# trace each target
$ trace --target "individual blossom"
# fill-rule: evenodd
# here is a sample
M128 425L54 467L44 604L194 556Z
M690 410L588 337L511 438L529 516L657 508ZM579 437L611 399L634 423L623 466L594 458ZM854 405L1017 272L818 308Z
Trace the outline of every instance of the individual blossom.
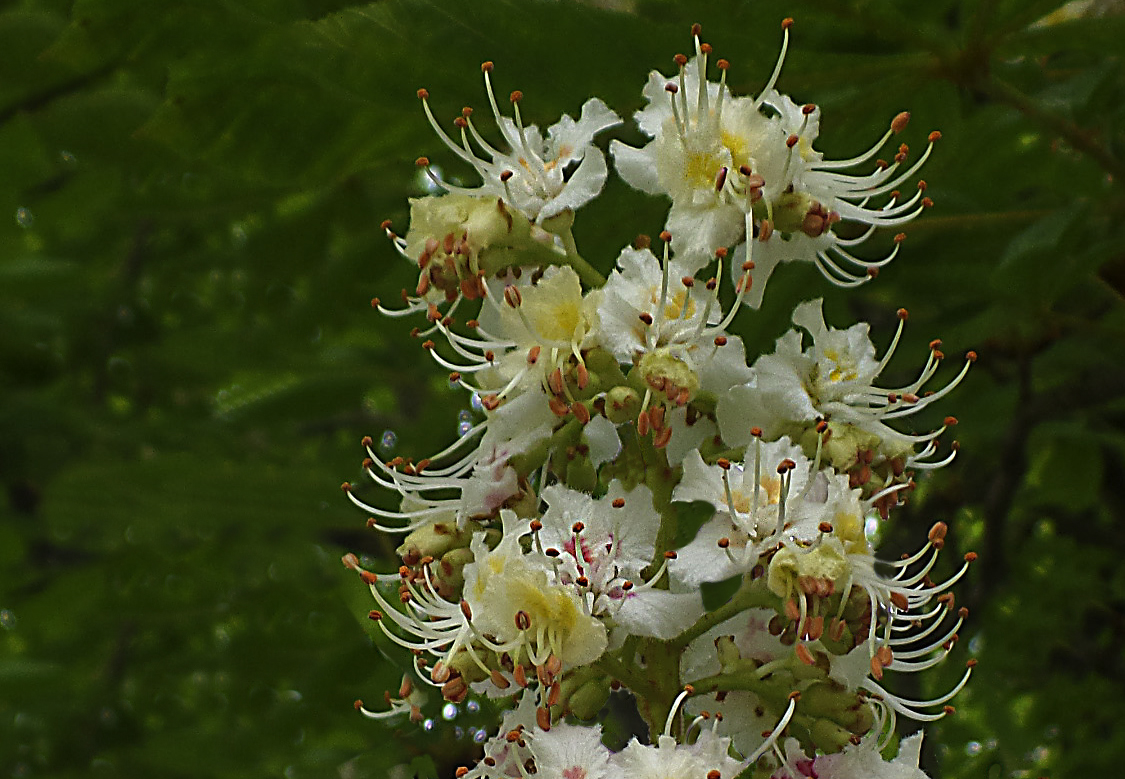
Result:
M860 323L842 331L825 326L821 299L798 304L792 320L812 337L812 345L804 349L801 332L793 330L778 339L774 352L757 358L752 368L753 380L729 390L718 402L717 417L724 441L736 446L748 444L756 427L767 441L787 435L810 451L819 451L835 469L853 473L860 486L866 484L875 468L883 470L882 480L872 484L877 489L899 480L906 468L929 469L945 466L954 455L936 459L938 437L957 420L948 416L940 428L924 434L907 434L887 424L914 414L944 398L961 382L977 355L968 351L963 369L945 386L930 393L923 388L935 375L944 357L940 341L931 341L928 359L916 379L902 387L880 387L875 382L893 357L907 316L905 309L899 310L899 326L888 350L878 359L866 324Z
M894 759L887 761L883 759L875 739L868 738L835 754L809 757L802 751L799 744L793 739L787 740L781 766L771 774L771 779L927 779L927 775L919 767L921 745L923 736L922 730L900 741L898 753Z
M635 115L639 128L653 139L639 150L615 140L610 146L619 174L632 186L650 194L665 195L673 200L666 229L689 237L684 256L702 264L717 248L740 244L735 260L754 263L753 286L743 302L757 308L767 280L777 262L794 260L812 261L831 282L845 287L862 283L897 254L900 236L889 255L874 261L857 258L850 250L868 239L878 227L898 227L916 217L930 202L920 181L914 195L902 201L900 192L925 161L940 134L932 133L925 153L907 171L900 171L910 152L901 145L890 163L874 159L893 135L905 128L910 115L898 114L885 135L865 153L848 160L830 161L812 147L819 131L820 111L814 104L799 105L775 89L788 46L790 19L784 21L781 53L770 78L756 98L733 96L725 84L729 62L718 59L719 84L706 80L712 48L700 40L700 26L693 26L696 57L676 56L679 73L669 77L653 70L642 93L648 104ZM841 222L857 224L863 232L853 239L836 236L835 226ZM868 163L875 169L866 175L845 172Z
M663 405L656 420L665 424L654 432L654 445L666 449L670 464L677 465L688 451L716 435L714 423L687 405L700 394L711 399L735 385L748 381L750 375L741 338L726 333L739 308L737 304L724 312L716 290L725 265L726 249L720 250L716 259L716 275L706 280L695 279L691 266L670 256L671 235L665 232L660 236L664 245L663 260L658 260L645 241L636 248L624 248L602 292L598 306L601 336L607 350L620 362L632 366L646 392L640 404L642 414L654 404ZM748 283L745 269L741 277Z
M556 581L576 587L586 600L590 612L608 621L616 630L613 643L620 644L626 635L633 635L670 639L691 625L704 612L698 591L674 592L656 586L663 577L667 560L647 582L641 572L652 563L661 519L653 504L651 491L643 484L628 492L614 479L605 496L598 498L556 484L543 490L542 498L549 507L542 517L536 540L554 560Z
M498 197L532 221L540 224L567 211L576 210L599 194L608 176L603 153L592 143L595 134L620 123L621 119L598 98L592 98L583 105L578 121L566 114L548 129L545 138L535 124L524 124L520 109L523 93L515 90L510 95L513 117L502 116L492 86L493 62L486 62L481 65L488 101L505 148L494 147L478 131L469 108L464 108L455 123L460 132L460 143L456 142L444 131L431 110L428 90L417 92L431 126L448 149L475 170L482 180L480 187L467 189L443 180L427 165L426 172L438 187L450 192Z
M444 597L434 584L431 559L419 572L401 569L398 576L381 576L362 569L354 555L346 555L344 565L358 572L369 586L379 608L369 614L391 641L416 652L416 664L422 665L425 654L435 659L428 676L431 683L441 688L443 697L456 702L464 698L472 682L493 679L491 690L501 694L514 681L525 686L527 678L544 680L539 691L545 705L554 677L568 669L595 662L607 648L607 634L604 624L589 613L587 605L575 588L556 582L550 558L536 551L524 552L521 540L531 532L530 525L507 509L501 512L503 527L498 545L490 549L487 532L474 533L470 546L473 561L464 566L462 598L458 601ZM398 596L402 609L391 606L380 580L398 580Z
M530 692L524 692L515 708L506 712L498 732L484 744L484 755L472 769L460 768L455 775L460 779L510 779L532 775L539 779L628 779L610 764L611 752L601 742L601 727L571 725L563 722L552 724L537 706L535 698Z

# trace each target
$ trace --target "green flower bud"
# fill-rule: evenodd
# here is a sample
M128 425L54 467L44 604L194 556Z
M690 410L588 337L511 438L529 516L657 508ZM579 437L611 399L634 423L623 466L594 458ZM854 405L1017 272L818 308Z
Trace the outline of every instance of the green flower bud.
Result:
M616 386L609 390L605 399L605 415L612 422L619 425L636 419L641 407L641 399L639 394L632 388L625 386Z
M828 719L816 719L809 728L810 736L816 748L826 754L832 754L842 751L850 742L851 732ZM804 696L802 692L802 704Z
M662 347L644 355L631 373L629 379L635 386L638 379L643 383L642 388L662 393L673 400L686 391L688 401L699 390L699 378L686 362L674 356L668 348Z
M597 677L581 684L570 695L566 702L566 706L573 715L582 720L591 720L595 718L608 701L611 688L609 680L604 677Z
M406 536L403 543L396 549L396 553L405 560L412 560L411 564L424 556L440 557L451 549L469 546L474 532L483 529L479 523L472 521L467 522L463 528L458 529L454 522L440 521L416 529Z

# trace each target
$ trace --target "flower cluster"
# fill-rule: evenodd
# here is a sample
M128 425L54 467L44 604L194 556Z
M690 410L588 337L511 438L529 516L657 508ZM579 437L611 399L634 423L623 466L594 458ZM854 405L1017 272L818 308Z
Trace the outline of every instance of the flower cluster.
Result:
M850 252L881 227L898 227L930 204L921 181L909 198L899 194L930 153L938 134L912 166L904 144L888 163L874 158L909 117L901 113L875 146L851 160L831 161L814 149L821 112L776 91L791 26L786 19L779 63L758 96L735 96L725 84L729 62L717 60L718 82L708 81L712 50L693 26L694 58L676 55L677 73L649 75L635 123L651 140L639 149L612 140L610 150L619 176L640 191L672 198L667 222L656 243L644 237L622 249L607 280L580 256L571 230L576 212L600 194L609 170L594 137L622 121L596 97L543 132L522 120L522 93L511 93L512 118L502 114L493 89L493 63L482 65L487 99L501 140L489 142L465 107L447 135L422 89L423 111L446 148L480 176L480 186L460 187L441 178L424 157L418 163L445 194L412 200L409 232L387 234L420 275L401 308L373 304L387 315L425 317L417 335L427 353L479 406L480 416L449 448L423 459L383 458L367 438L366 483L343 487L376 530L403 534L398 570L370 571L349 553L343 562L367 583L377 608L369 613L387 639L412 653L413 674L383 708L358 707L371 717L418 716L426 686L453 703L472 695L493 699L506 713L479 760L458 777L692 778L917 777L921 734L902 740L895 760L885 761L899 715L922 722L939 719L972 673L935 699L915 700L893 693L893 675L923 671L945 660L965 616L950 591L976 557L970 553L951 575L937 576L948 527L936 521L916 552L891 562L877 558L871 532L911 495L915 473L947 465L957 452L938 443L955 418L919 434L899 421L941 401L965 376L975 354L943 386L929 388L945 357L933 341L915 381L898 387L879 380L901 340L906 311L881 356L863 323L839 330L826 324L820 299L800 303L774 351L751 360L731 325L745 305L757 308L771 269L780 261L810 261L839 287L864 283L898 252L864 261ZM615 753L603 745L598 719L613 688L630 691L650 733ZM369 497L372 484L398 496L395 509ZM835 229L848 221L862 227L843 239Z

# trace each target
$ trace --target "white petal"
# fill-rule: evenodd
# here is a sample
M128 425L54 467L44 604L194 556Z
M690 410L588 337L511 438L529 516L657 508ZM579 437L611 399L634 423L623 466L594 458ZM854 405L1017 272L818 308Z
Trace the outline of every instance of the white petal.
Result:
M636 149L615 139L609 146L619 176L632 187L648 194L656 195L665 194L665 190L659 181L654 153L654 144L650 143L641 149Z
M621 452L622 444L615 425L602 415L594 417L585 427L583 433L589 448L589 457L595 468L615 458Z
M626 629L631 634L668 640L677 636L697 621L704 613L701 596L698 592L674 593L665 590L649 589L638 592L629 593L614 617L616 623Z
M607 177L607 166L602 152L595 147L589 147L588 151L559 194L545 203L539 213L537 221L541 222L567 210L575 210L591 200L601 192Z

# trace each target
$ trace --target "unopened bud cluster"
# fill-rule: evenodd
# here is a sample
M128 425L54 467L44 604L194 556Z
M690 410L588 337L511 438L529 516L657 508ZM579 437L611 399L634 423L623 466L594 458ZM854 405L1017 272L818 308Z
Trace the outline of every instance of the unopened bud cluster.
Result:
M413 673L382 706L356 706L371 717L420 716L426 700L490 697L506 711L478 761L457 776L690 777L917 777L921 734L903 740L893 761L882 758L899 715L926 722L942 717L971 674L936 699L914 700L894 694L893 676L930 669L952 650L965 615L950 591L976 557L971 554L944 579L935 572L948 529L937 521L913 553L893 562L877 559L870 532L911 496L915 474L949 464L957 450L939 443L956 418L923 432L908 417L940 401L964 378L975 355L934 386L945 357L940 340L931 343L915 379L902 387L880 381L908 320L904 309L880 353L863 323L838 330L825 322L820 299L800 303L772 352L751 359L730 326L743 307L757 308L772 269L781 261L812 261L838 287L863 285L899 252L903 234L876 260L852 253L882 228L902 226L931 204L915 175L940 136L933 132L924 153L912 164L905 144L882 151L910 118L902 112L874 147L849 160L827 160L815 148L821 111L776 91L792 22L786 19L778 64L758 96L735 96L725 84L729 67L692 28L695 57L676 55L673 74L650 73L635 120L650 141L641 148L610 142L617 173L634 188L672 201L658 242L642 237L622 250L607 280L580 255L572 230L577 211L599 195L610 169L594 137L622 120L596 97L543 132L523 119L524 94L510 93L511 116L501 112L490 62L481 66L494 129L485 133L468 107L448 126L435 117L427 90L418 91L425 114L449 154L474 169L482 184L468 189L443 180L425 157L417 163L445 194L411 200L410 227L403 237L383 227L420 276L399 307L372 302L384 314L422 319L414 333L430 357L479 403L480 419L447 449L424 459L383 459L365 438L367 484L343 487L377 530L403 534L398 570L368 572L353 554L343 560L369 587L377 607L369 614L389 641L413 655ZM602 744L599 719L612 689L631 691L650 732L615 754ZM398 495L394 509L370 495L372 484ZM724 603L705 603L704 592L730 592Z

